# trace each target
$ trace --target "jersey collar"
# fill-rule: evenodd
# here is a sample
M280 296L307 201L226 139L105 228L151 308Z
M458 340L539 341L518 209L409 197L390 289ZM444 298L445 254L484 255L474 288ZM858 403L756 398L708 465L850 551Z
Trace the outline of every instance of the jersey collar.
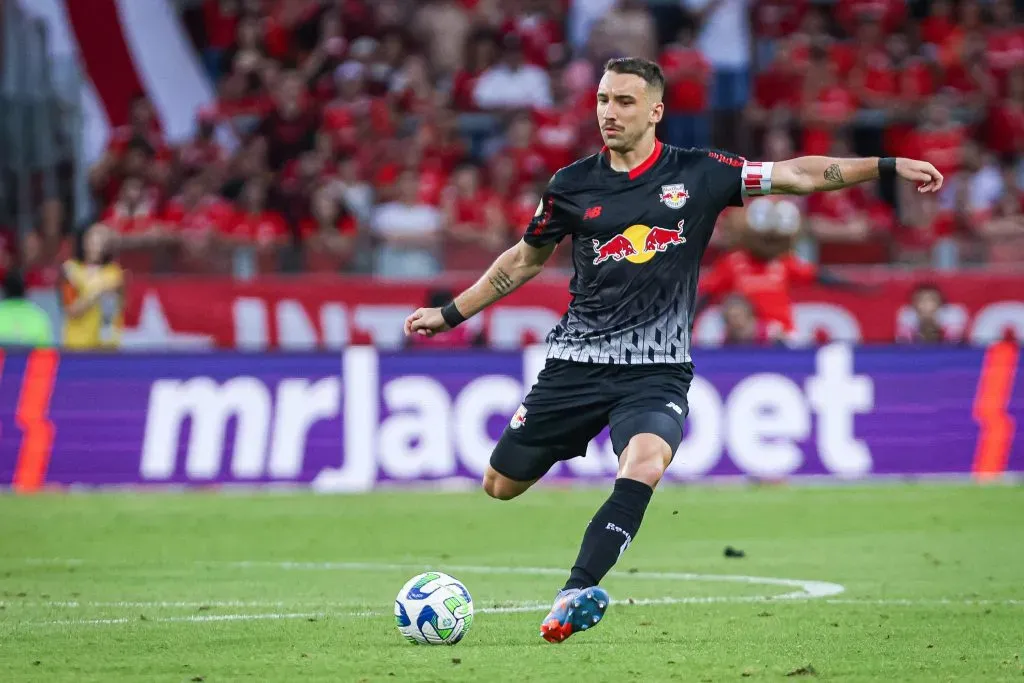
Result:
M663 150L663 144L660 140L656 138L654 148L649 157L639 165L628 172L628 177L631 181L636 179L652 168L659 159ZM622 173L611 168L608 156L608 146L603 146L601 152L601 154L608 166L608 169L615 173Z

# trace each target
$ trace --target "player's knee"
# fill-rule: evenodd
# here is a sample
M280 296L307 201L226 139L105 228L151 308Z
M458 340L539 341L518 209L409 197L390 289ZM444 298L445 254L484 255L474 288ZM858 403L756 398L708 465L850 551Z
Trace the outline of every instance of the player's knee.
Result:
M646 483L653 487L659 482L671 460L672 454L669 444L659 436L651 434L640 434L633 437L622 454L618 475L627 478Z
M488 469L485 473L482 483L483 488L487 495L495 499L502 500L509 500L518 496L525 490L519 483L505 477L492 469Z

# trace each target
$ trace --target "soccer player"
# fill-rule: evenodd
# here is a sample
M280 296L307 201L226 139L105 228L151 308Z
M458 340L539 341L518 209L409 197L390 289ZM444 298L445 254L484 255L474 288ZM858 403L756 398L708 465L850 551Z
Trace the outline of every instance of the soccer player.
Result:
M658 64L635 58L609 60L597 90L597 119L605 144L602 151L555 172L521 241L497 258L481 279L443 307L417 309L405 321L405 334L431 335L450 330L537 275L559 241L570 236L575 273L569 285L572 298L566 314L548 335L548 361L496 446L482 484L489 496L506 501L524 493L557 462L584 455L588 442L608 424L620 465L612 493L587 526L578 557L540 630L546 641L558 642L601 621L610 599L599 584L634 539L654 490L681 442L683 422L688 412L687 393L693 374L690 343L700 261L719 213L729 206L741 206L745 195L804 194L841 188L893 174L918 184L919 192L935 192L944 179L930 163L901 158L834 158L810 156L773 163L756 163L728 153L663 145L654 132L664 113L664 77Z

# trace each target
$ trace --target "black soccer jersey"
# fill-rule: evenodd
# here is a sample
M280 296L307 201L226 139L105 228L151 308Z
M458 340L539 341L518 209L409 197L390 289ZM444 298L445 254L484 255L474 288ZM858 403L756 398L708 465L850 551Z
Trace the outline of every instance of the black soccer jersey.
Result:
M548 357L588 363L621 364L683 363L690 361L690 345L700 262L720 212L730 205L742 207L744 194L759 194L768 187L761 184L760 166L730 154L702 149L680 149L657 142L650 159L628 173L612 170L605 152L588 157L558 171L549 183L538 212L526 230L524 242L538 248L571 235L575 273L570 282L571 302L565 315L548 336Z

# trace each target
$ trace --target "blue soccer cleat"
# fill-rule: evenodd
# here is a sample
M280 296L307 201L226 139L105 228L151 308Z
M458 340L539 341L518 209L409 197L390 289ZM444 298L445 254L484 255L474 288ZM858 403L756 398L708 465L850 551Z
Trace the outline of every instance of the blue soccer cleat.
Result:
M586 630L598 624L601 620L610 602L609 594L600 587L594 586L584 589L567 589L560 592L556 597L553 607L541 624L540 631L543 638L549 642L562 642L574 633Z

